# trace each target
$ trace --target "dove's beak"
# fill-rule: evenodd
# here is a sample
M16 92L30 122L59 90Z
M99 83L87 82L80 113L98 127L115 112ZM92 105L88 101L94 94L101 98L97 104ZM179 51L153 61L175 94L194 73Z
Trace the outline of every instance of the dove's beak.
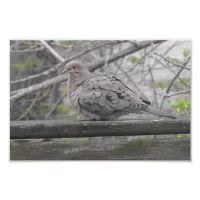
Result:
M62 74L67 72L69 70L65 69L60 73Z

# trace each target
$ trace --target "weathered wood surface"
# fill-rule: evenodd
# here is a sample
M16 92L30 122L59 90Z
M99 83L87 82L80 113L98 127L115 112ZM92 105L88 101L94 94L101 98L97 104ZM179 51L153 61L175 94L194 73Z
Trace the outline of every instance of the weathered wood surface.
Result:
M10 124L10 139L22 139L45 138L56 138L79 137L91 137L114 136L123 136L146 135L158 135L169 134L186 133L190 133L190 120L174 120L168 119L170 120L142 120L108 121L78 121L74 122L58 121L12 121Z
M40 140L21 140L21 142L15 140L11 140L10 145L10 159L13 160L186 160L190 161L190 135L188 135L183 138L179 139L174 135L165 135L163 136L156 136L156 138L153 136L144 136L122 137L114 137L92 138L86 138L86 140L78 138L74 138L73 141L65 141L65 139L55 139L52 141L45 142Z

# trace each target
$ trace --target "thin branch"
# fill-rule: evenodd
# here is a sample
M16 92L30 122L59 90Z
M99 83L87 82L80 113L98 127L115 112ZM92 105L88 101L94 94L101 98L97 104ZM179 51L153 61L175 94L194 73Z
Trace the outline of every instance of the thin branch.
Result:
M44 46L57 60L61 62L64 62L65 59L60 56L56 51L43 40L40 40L40 41Z
M127 69L126 74L130 72L133 72L139 64L142 64L142 62L145 58L145 56L141 56L143 57L141 58L140 59L133 67L129 68L127 68L128 70ZM146 53L146 57L148 55L159 46L165 41L162 41L156 45L153 49L151 49L147 52ZM120 75L122 74L117 74Z
M161 69L166 68L170 70L175 76L176 74L176 73L173 69L166 65L162 62L160 61L162 60L160 60L156 57L152 55L152 57L158 61L163 67L164 68L158 68ZM190 87L187 83L183 82L183 85L187 86L189 88ZM176 79L181 80L179 77ZM155 68L154 69L155 71Z
M26 110L20 117L16 119L17 121L20 120L26 116L35 105L35 104L37 101L37 99L38 95L35 96L37 97L35 97L30 105Z
M39 43L36 44L32 46L34 47L30 48L21 50L16 50L12 49L14 45L15 46L17 44L12 45L10 51L12 53L19 53L32 52L36 52L44 50L44 47L39 44ZM40 45L39 47L36 46Z
M181 94L185 94L190 92L190 90L185 90L187 91L182 91L178 92L168 95L166 95L167 98L177 95Z
M11 96L10 100L14 101L22 98L23 97L32 93L40 90L43 89L47 88L52 85L58 83L60 83L67 80L67 77L65 73L64 75L60 75L51 79L48 80L41 83L36 84L23 89L18 90L15 94Z
M52 108L47 114L45 118L46 121L54 111L58 105L67 95L67 93L65 94L59 98L55 104Z
M137 89L137 90L140 95L140 97L145 98L143 99L147 99L147 98L141 90L142 89L138 88L137 84L134 82L130 75L130 74L127 73L125 71L120 65L119 68L122 72L124 75L126 73L126 77L127 77L129 81L133 84L135 89Z
M184 41L180 41L182 42L176 42L166 50L163 54L163 56L164 56L170 52L173 48L186 42ZM160 59L156 59L154 63L152 65L152 69L154 69L157 65L161 59L159 60ZM145 77L149 74L147 73L143 76ZM152 55L153 57L153 54Z
M175 81L184 69L183 66L174 77L171 82L166 91L166 94L168 94L171 88ZM164 96L161 102L160 106L160 110L161 110L164 104L164 102L166 98L166 96ZM189 63L189 62L191 58L189 57L187 61L182 65L185 66Z
M152 70L150 66L150 63L148 63L148 66L151 77L152 81L153 84L155 81ZM156 92L155 88L153 88L154 96L154 100L157 108L158 108L158 104ZM149 59L149 61L150 61L150 60Z
M159 56L168 62L178 67L180 67L186 69L190 71L191 69L187 67L183 66L185 65L180 65L167 58L156 52L154 52L154 54Z
M42 76L47 76L51 73L57 71L63 64L64 66L64 62L60 62L62 63L59 63L50 69L48 70L46 70L41 73L35 75L29 76L25 78L18 80L9 82L12 84L20 83L26 81L33 79L38 78ZM68 59L71 60L73 59ZM14 90L13 92L15 92Z

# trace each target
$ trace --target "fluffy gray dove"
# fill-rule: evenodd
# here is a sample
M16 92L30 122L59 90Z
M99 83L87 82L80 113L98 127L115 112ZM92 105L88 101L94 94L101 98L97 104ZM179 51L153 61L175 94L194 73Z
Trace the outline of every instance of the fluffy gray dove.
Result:
M150 106L150 102L146 101L141 98L136 94L128 87L124 84L118 79L113 76L99 73L100 74L94 74L90 73L88 69L81 62L75 61L71 61L70 63L66 64L66 68L62 73L66 71L69 72L68 85L68 94L71 105L75 108L82 114L92 120L114 120L118 118L123 115L126 115L132 113L148 113L156 115L161 116L172 118L177 118L177 116L165 112L154 108Z

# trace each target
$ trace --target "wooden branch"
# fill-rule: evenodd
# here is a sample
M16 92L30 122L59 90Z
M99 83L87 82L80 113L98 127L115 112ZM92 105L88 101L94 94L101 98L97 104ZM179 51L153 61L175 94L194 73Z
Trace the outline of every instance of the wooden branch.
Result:
M12 95L10 99L13 101L17 100L27 95L37 91L48 87L56 83L60 83L67 80L67 79L66 75L60 75L56 77L38 84L30 86L30 87L18 90L17 92ZM110 63L123 57L136 52L151 45L152 42L155 43L160 43L164 41L155 41L144 41L137 44L139 45L128 48L121 52L118 52L110 56L108 60L108 63ZM98 68L104 66L104 65L106 61L107 60L103 59L100 61L95 63L88 66L89 71L93 71ZM66 62L62 62L55 66L58 68ZM46 72L45 70L44 74L47 73L46 76L49 72L50 71ZM33 75L36 77L40 76L39 74L37 75ZM69 59L68 62L69 60L71 61L73 59ZM54 70L53 68L49 70ZM75 60L75 57L74 58Z
M45 138L56 138L79 137L91 137L114 136L124 136L147 135L156 135L171 134L186 133L190 133L190 120L131 120L127 121L78 121L74 122L64 121L12 121L10 125L10 139L22 139Z
M21 89L19 90L11 96L10 100L13 101L18 100L25 96L42 89L48 88L50 86L54 84L60 83L67 80L67 78L66 74L58 76L57 76L53 78L48 80L41 83L36 84L28 87L28 88Z
M40 41L44 46L51 54L52 55L59 61L62 62L64 62L65 59L59 55L56 51L43 40L40 40Z
M108 64L123 57L136 52L151 45L152 42L155 44L165 42L162 40L154 40L156 41L143 41L136 44L138 45L133 45L133 46L128 48L121 52L118 52L110 56L108 60ZM88 67L91 70L89 71L93 71L100 67L104 66L106 62L106 59L102 59L102 60L96 63L92 64Z

